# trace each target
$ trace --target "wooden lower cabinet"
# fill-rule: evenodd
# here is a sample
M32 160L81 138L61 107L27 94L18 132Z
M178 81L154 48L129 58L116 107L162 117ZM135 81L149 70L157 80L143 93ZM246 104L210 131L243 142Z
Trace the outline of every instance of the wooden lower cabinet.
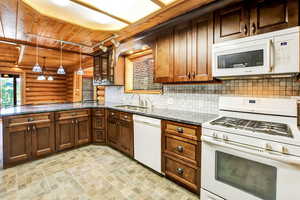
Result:
M99 144L106 144L106 118L105 109L101 108L102 109L93 109L93 114L92 129L93 127L92 140L93 142Z
M49 113L44 114L34 114L34 117L27 115L22 115L6 117L3 118L3 139L4 137L3 145L4 163L3 162L4 168L12 166L37 158L45 156L51 154L55 152L55 135L53 119L53 114ZM23 119L28 118L27 121Z
M134 150L133 143L133 125L132 114L125 113L121 112L112 111L108 111L108 115L107 138L107 144L111 146L131 157L133 157Z
M163 121L162 124L162 171L165 172L166 176L174 181L179 184L196 193L200 193L200 171L201 167L200 162L201 161L200 152L201 148L200 135L201 134L200 127L191 125L168 121Z
M55 152L55 138L54 123L52 122L46 122L48 123L44 123L34 124L32 127L32 150L33 156L37 158L40 157L46 156Z
M28 125L20 125L18 126L8 127L4 128L4 168L16 164L26 161L28 161L31 157L31 138L30 129Z
M87 144L91 142L91 121L90 117L83 117L81 118L77 118L75 121L75 145L82 145Z
M66 120L62 120L56 121L56 149L59 151L71 148L75 146L75 133L74 120L72 119L68 119Z
M56 115L56 147L57 151L60 151L82 145L89 144L91 141L91 125L90 110L84 109L82 110L65 111L57 112Z
M131 120L131 122L125 121L120 121L119 126L119 147L121 151L132 157L133 157L133 124Z

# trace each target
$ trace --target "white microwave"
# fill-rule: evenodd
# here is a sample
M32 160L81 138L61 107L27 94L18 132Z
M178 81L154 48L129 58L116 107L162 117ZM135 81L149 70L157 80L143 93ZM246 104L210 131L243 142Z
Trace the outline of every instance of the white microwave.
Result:
M270 75L294 75L300 73L299 56L299 47L300 27L296 27L249 37L226 42L214 44L212 50L212 71L213 77L221 78L243 76Z

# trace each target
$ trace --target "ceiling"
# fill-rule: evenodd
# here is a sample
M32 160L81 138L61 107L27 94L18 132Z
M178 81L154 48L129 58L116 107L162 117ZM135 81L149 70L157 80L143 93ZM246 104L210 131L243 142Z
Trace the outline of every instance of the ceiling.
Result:
M0 41L14 42L20 45L12 45L8 48L11 55L4 50L8 44L0 44L0 64L10 65L21 57L19 64L33 65L35 61L34 57L35 53L35 46L38 41L40 48L40 56L44 56L49 57L48 65L57 67L59 63L59 55L60 39L77 44L63 43L64 56L64 61L66 66L77 66L79 62L79 45L81 45L83 54L91 54L94 50L94 45L114 34L120 35L118 40L123 40L131 37L136 34L193 9L207 4L215 0L0 0ZM18 50L23 44L22 51ZM24 55L20 56L21 52Z

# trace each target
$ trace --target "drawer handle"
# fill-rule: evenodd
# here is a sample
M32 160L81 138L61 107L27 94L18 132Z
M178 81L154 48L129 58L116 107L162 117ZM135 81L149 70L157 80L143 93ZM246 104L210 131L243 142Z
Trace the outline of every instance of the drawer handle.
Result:
M184 147L182 146L177 146L176 148L178 152L182 153L184 151Z
M176 128L176 129L178 133L183 133L183 128L179 127Z
M177 168L176 170L179 175L183 175L184 171L184 169L182 168Z

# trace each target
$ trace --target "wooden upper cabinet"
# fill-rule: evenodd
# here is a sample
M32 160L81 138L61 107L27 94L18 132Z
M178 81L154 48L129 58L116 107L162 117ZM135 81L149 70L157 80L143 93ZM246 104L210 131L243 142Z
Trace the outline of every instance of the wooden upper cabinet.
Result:
M215 14L215 22L214 29L215 27L215 32L214 36L215 42L220 42L244 37L249 35L249 12L247 7L243 3L239 3L216 11Z
M290 27L299 25L299 1L297 0L257 0L253 2L251 7L250 20L250 34L254 35L255 34L265 33Z
M40 157L48 155L55 152L55 136L54 123L50 122L45 122L47 123L39 123L32 125L32 152L34 157Z
M192 28L190 23L186 23L178 25L174 29L174 82L185 82L190 81L191 77L191 71L190 73L191 66L192 37Z
M192 58L191 77L192 81L207 81L212 80L211 69L211 55L213 40L213 16L214 15L210 14L209 15L203 16L193 21L192 44Z
M155 52L155 63L154 78L154 82L158 83L173 82L173 50L174 52L173 45L173 30L168 30L159 35L156 39Z

